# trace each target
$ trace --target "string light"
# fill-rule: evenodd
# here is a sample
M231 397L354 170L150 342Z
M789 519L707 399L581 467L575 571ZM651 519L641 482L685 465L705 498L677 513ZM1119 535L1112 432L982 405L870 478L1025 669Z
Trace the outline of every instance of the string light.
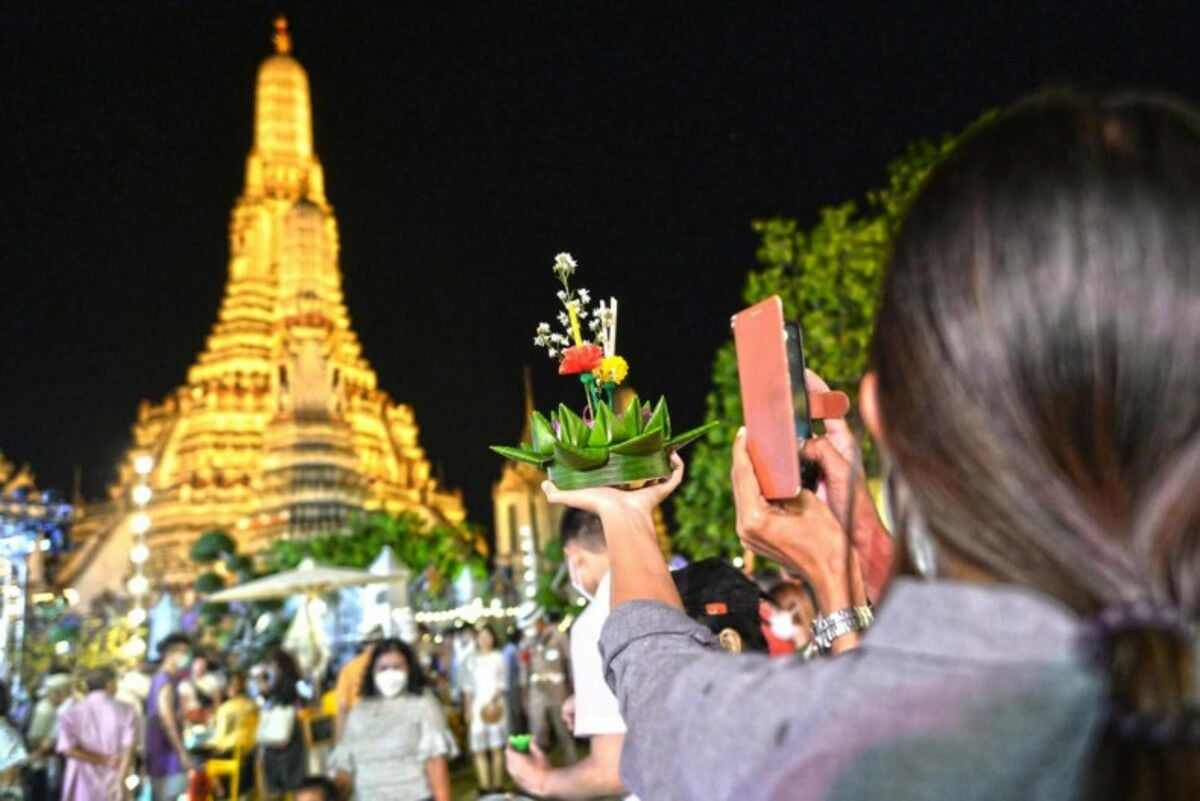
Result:
M144 597L149 589L149 582L145 574L144 564L148 561L150 553L146 540L146 536L151 526L151 520L145 509L154 495L148 481L154 466L154 459L150 455L142 454L135 457L133 461L134 471L140 480L131 490L131 499L136 507L136 511L130 519L130 527L133 534L133 544L130 550L130 559L134 566L133 576L128 581L127 586L133 598L133 605L126 617L131 626L140 628L147 619ZM136 648L135 642L141 642L144 650L145 644L138 634L127 645Z

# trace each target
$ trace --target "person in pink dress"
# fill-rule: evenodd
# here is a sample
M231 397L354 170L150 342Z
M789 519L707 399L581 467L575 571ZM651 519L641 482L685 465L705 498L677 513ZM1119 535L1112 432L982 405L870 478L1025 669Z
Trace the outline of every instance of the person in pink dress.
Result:
M57 751L67 759L61 801L119 801L125 797L124 780L128 769L136 734L136 715L131 707L115 699L116 679L112 670L104 668L88 672L85 679L88 695L61 714L58 723Z

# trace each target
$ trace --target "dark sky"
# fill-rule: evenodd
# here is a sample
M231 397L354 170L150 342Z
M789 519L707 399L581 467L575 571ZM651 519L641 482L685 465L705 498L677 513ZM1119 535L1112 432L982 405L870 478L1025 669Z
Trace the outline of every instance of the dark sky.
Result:
M315 138L341 228L341 262L350 314L383 387L415 408L423 443L452 486L464 489L473 519L491 525L490 486L500 467L486 445L514 441L521 428L521 365L531 364L541 407L579 394L531 344L533 325L554 312L552 257L562 249L578 257L584 286L621 299L621 343L643 396L667 392L678 424L699 423L713 351L725 335L756 246L749 220L780 213L812 221L819 206L855 197L882 180L886 163L914 138L959 130L980 112L1053 80L1150 84L1200 99L1200 11L1195 3L713 2L326 3L173 2L3 4L0 154L0 446L15 461L31 462L43 484L69 491L73 465L83 466L85 491L94 496L112 479L140 398L158 399L182 382L214 319L226 275L228 217L250 145L255 69L270 50L270 19L282 7L290 16L297 57L309 71L314 100Z

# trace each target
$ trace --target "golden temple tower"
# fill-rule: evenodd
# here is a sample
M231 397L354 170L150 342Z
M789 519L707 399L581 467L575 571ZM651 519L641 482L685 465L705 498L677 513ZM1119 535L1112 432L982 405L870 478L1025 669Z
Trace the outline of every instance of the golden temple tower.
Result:
M122 594L122 581L128 577L134 506L128 498L139 479L134 464L153 465L145 479L153 493L144 512L149 516L147 577L176 585L189 580L195 570L186 553L198 533L223 527L236 537L241 553L253 553L277 537L306 536L337 530L362 509L415 512L433 520L461 523L465 515L460 494L447 492L432 477L411 408L394 402L378 384L352 328L343 298L337 222L325 194L322 168L313 147L309 85L306 71L292 55L286 20L276 20L275 53L262 62L257 75L253 145L246 163L244 188L231 214L228 278L217 321L185 382L158 404L142 403L133 430L133 447L122 464L107 507L88 510L78 528L86 538L62 577L86 598L110 589Z
M523 585L525 570L535 564L539 553L551 541L557 538L563 508L549 503L540 485L547 479L547 473L530 464L508 460L503 463L499 480L493 484L494 542L495 565L500 568L510 568L517 585ZM525 401L524 428L520 441L530 441L530 420L534 407L531 375L527 366L524 370Z

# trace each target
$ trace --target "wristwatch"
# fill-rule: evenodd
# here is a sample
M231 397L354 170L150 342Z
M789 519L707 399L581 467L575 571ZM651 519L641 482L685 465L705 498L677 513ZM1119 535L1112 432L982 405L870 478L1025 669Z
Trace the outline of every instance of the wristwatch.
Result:
M812 625L813 638L818 647L824 652L828 651L835 640L847 634L858 631L865 631L870 625L873 620L873 614L870 606L856 606L835 611L827 615L818 615Z

